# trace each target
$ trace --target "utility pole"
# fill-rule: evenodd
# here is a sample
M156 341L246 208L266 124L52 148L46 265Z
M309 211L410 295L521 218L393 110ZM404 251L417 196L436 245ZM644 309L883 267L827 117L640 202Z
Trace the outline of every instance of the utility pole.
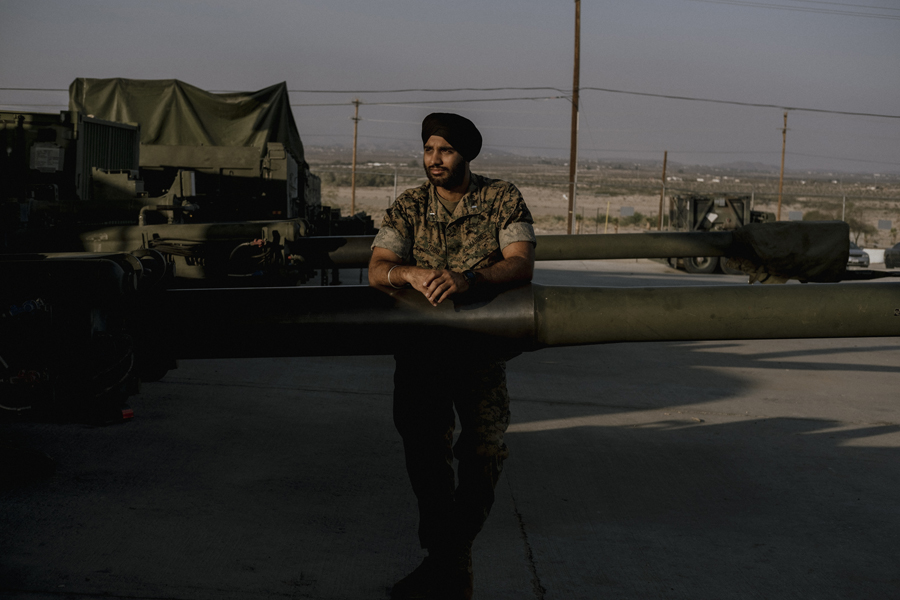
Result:
M580 26L581 0L575 0L575 40L572 108L571 137L569 183L567 229L568 235L573 233L573 227L577 172L577 140L579 105L580 63Z
M396 164L394 166L394 180L393 195L391 201L389 204L389 207L397 197L398 181L398 168Z
M357 160L357 135L359 118L358 114L360 101L356 98L353 102L355 106L355 114L353 118L354 124L353 149L351 179L351 205L350 216L355 215L356 170Z
M783 135L783 143L781 161L781 168L778 195L778 203L776 219L777 221L781 220L782 193L783 185L786 140L787 122L788 112L784 111L784 126L782 131Z
M662 231L663 219L664 200L665 192L666 171L667 163L667 151L664 151L664 159L662 173L662 183L659 210L658 231Z

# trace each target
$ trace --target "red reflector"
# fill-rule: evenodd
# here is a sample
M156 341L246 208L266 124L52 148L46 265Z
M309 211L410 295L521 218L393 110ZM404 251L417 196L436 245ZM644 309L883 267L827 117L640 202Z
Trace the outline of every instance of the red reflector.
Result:
M129 408L125 408L127 409L122 409L122 418L123 420L130 419L134 417L134 413L133 409Z

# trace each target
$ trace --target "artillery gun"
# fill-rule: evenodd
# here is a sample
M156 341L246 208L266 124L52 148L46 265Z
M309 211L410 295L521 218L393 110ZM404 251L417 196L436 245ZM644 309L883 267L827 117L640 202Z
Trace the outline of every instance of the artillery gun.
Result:
M900 296L894 283L846 291L834 282L847 278L847 225L772 223L691 232L539 237L537 260L729 257L756 279L771 278L833 283L773 288L590 289L527 285L482 296L460 297L435 309L410 290L380 290L363 286L296 287L318 271L327 285L327 272L368 266L373 232L371 218L339 218L320 204L316 177L309 172L283 84L247 94L211 94L176 81L76 80L70 89L70 110L57 115L2 113L2 140L11 151L0 157L0 279L0 406L15 414L67 415L87 410L120 419L122 402L144 381L159 379L180 359L208 357L294 356L391 353L426 334L508 355L558 345L685 339L898 335ZM879 275L855 270L854 278Z
M537 249L540 260L713 255L736 257L753 276L794 277L809 285L652 288L598 288L527 285L454 299L434 308L414 290L383 290L366 286L187 288L174 287L164 257L156 251L51 254L4 257L0 262L0 276L15 283L0 292L0 306L9 307L0 320L3 406L17 414L70 414L88 409L106 418L120 418L122 402L144 381L159 379L180 359L389 354L426 338L508 356L555 346L641 341L881 336L900 336L900 284L889 282L844 284L849 243L846 223L763 223L733 232L628 234L585 236L539 236ZM302 238L288 245L291 252L317 268L357 267L366 264L371 236ZM886 273L853 271L853 278L890 276Z

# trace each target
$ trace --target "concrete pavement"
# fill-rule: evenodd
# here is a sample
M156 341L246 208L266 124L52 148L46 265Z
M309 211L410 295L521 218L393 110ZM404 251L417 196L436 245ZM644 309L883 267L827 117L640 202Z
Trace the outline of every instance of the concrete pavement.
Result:
M900 338L622 344L545 350L517 357L508 366L514 418L507 439L512 453L499 484L496 507L475 546L476 598L481 600L801 598L896 598L900 589L900 401ZM414 504L390 412L392 358L388 357L186 361L130 401L136 416L131 422L110 427L0 422L7 464L0 490L0 597L22 599L94 598L245 599L265 597L327 599L387 598L389 586L419 562ZM740 284L741 277L686 275L648 260L542 264L535 281L547 284L620 285L683 285Z

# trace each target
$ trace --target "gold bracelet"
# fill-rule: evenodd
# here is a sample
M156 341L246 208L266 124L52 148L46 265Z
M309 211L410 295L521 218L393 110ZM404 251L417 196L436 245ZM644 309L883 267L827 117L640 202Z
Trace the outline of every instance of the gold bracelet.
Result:
M388 272L387 277L389 284L395 289L402 289L402 287L395 286L392 282L390 276L392 271L400 265L395 264Z

